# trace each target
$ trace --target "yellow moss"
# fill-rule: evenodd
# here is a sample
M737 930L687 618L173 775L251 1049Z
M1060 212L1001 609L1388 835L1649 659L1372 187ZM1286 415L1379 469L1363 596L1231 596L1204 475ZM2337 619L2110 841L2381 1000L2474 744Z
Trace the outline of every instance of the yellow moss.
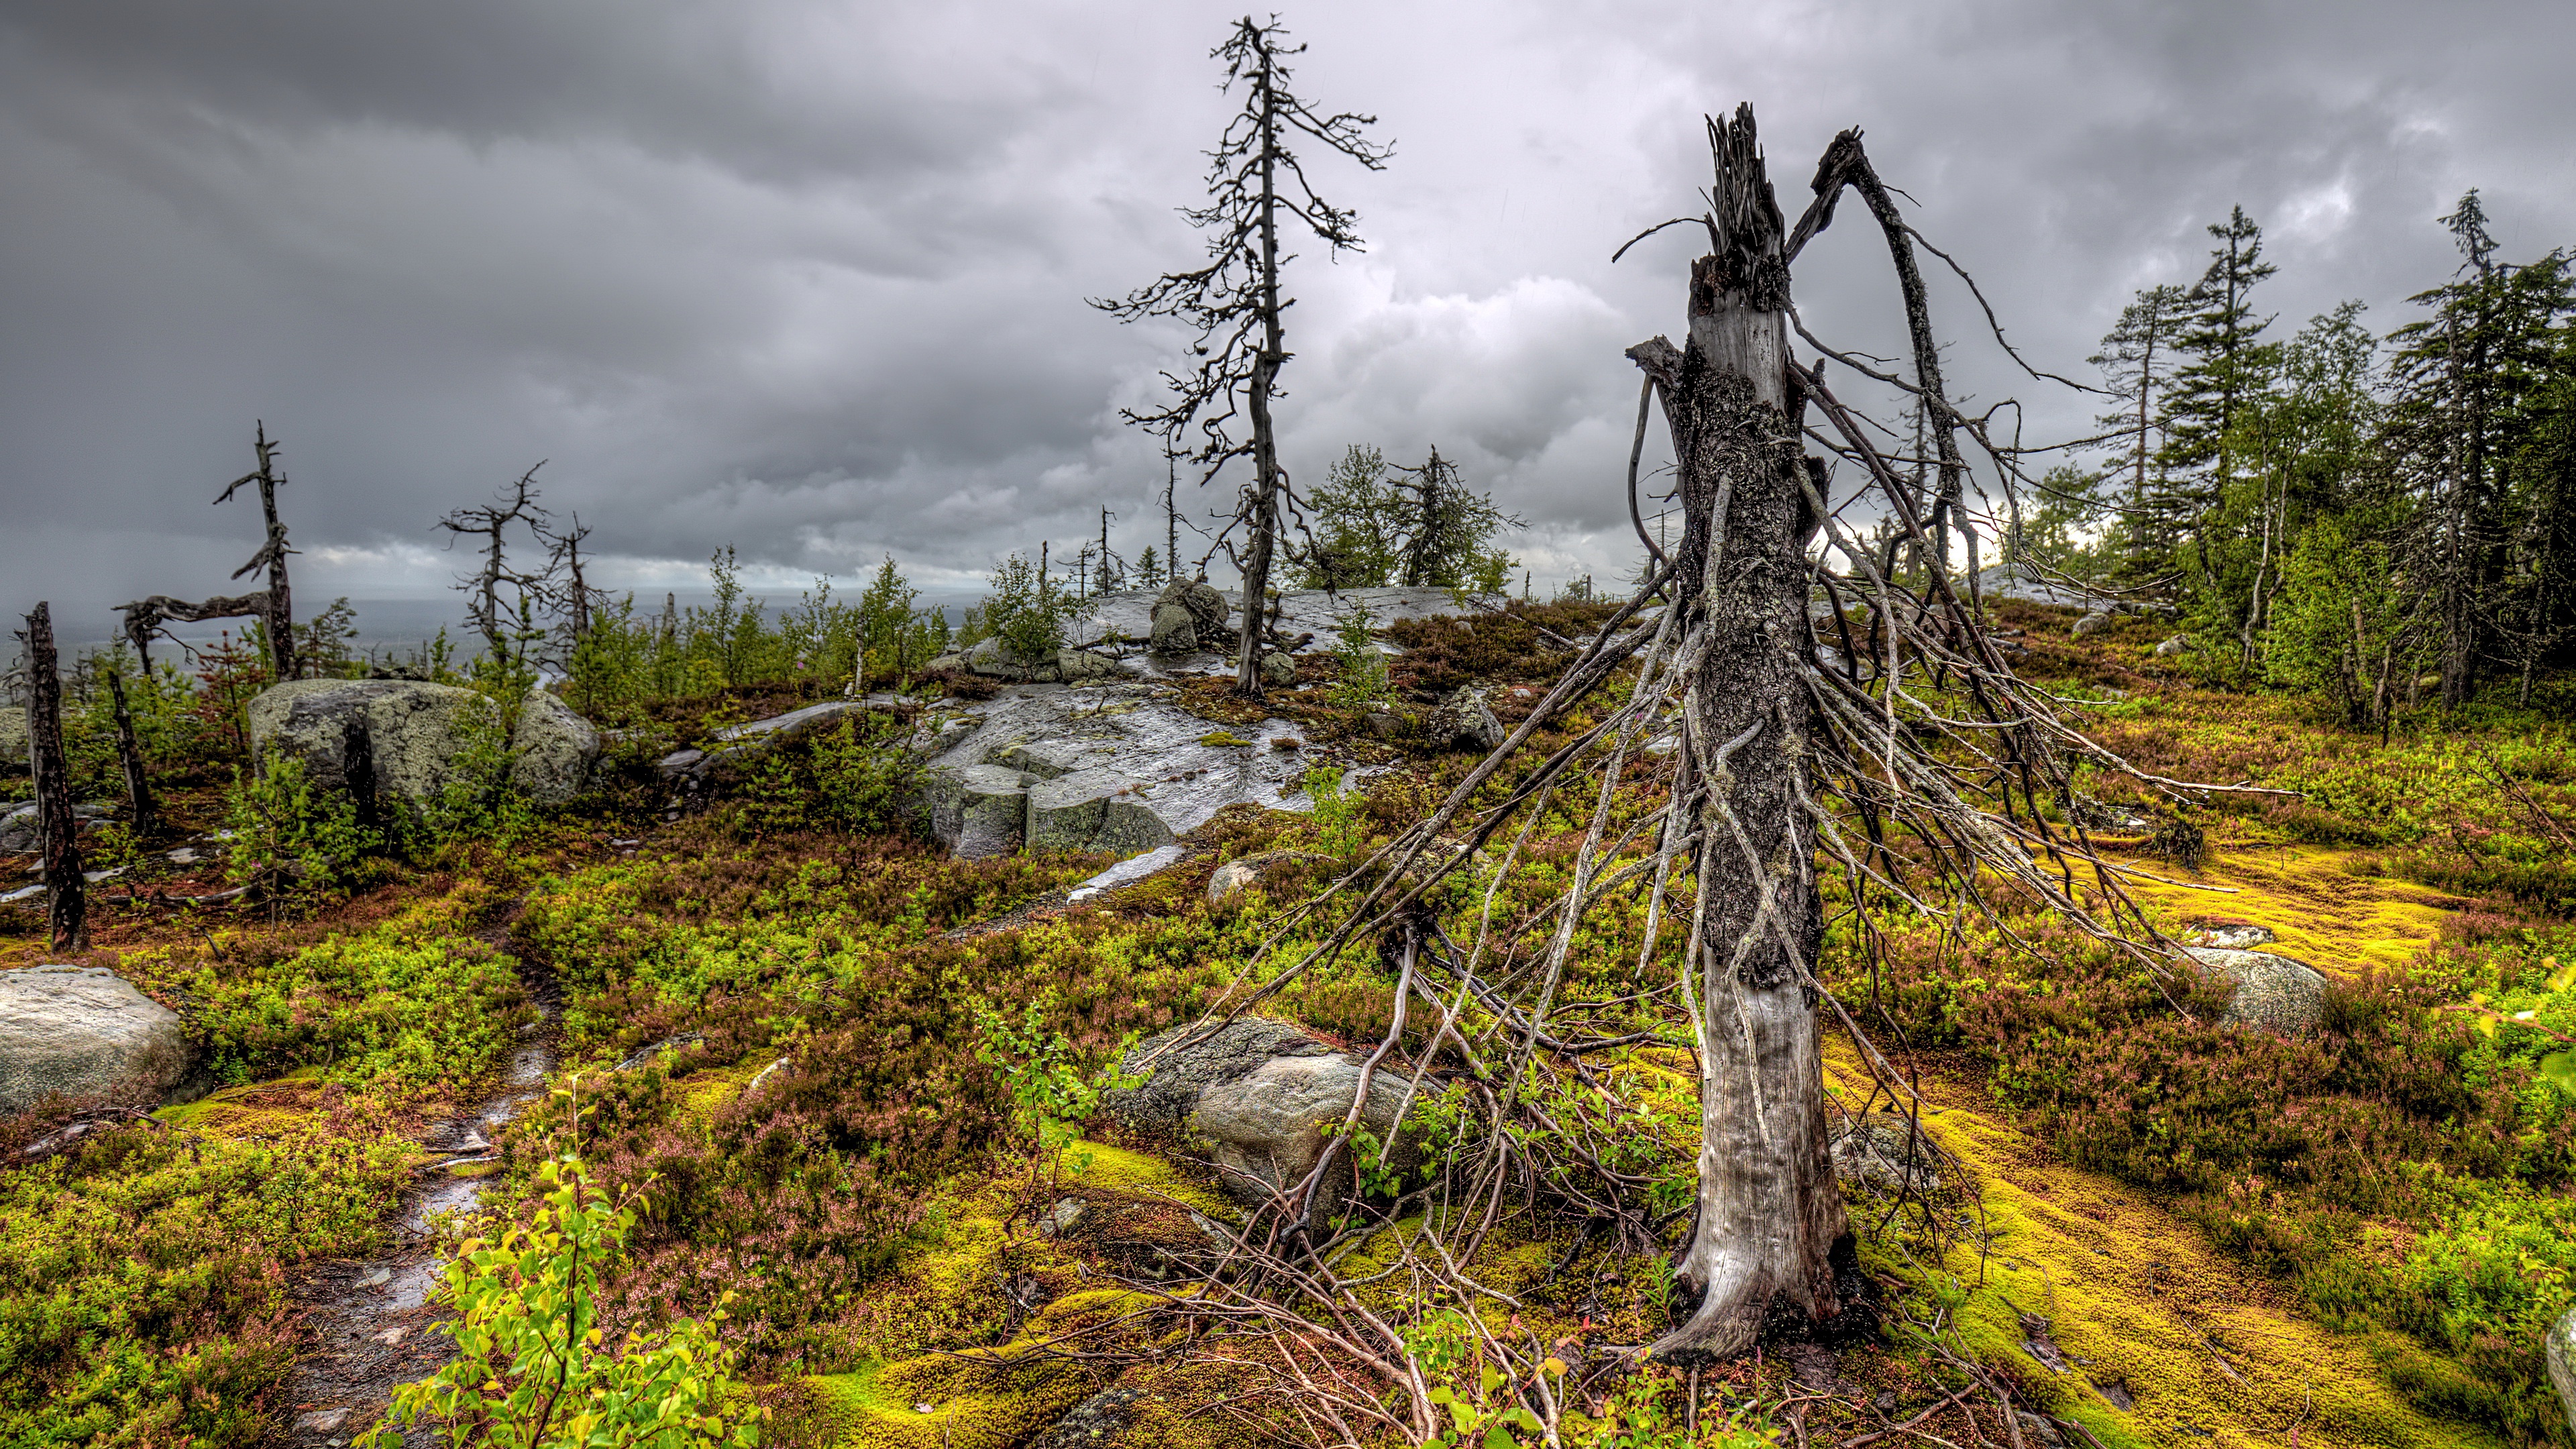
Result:
M696 1072L670 1083L669 1090L675 1103L674 1119L702 1132L708 1128L717 1112L740 1096L751 1080L775 1059L756 1053L752 1058L729 1067Z
M849 1373L805 1378L807 1400L797 1417L801 1436L853 1449L1006 1449L1031 1437L1091 1394L1091 1382L1060 1359L998 1371L939 1354L891 1364L869 1364Z
M2159 875L2233 889L2229 895L2131 878L2127 888L2176 924L2207 920L2239 920L2270 928L2277 940L2271 948L2335 977L2352 978L2371 968L2395 968L2414 960L2437 939L2447 909L2458 902L2439 891L2388 878L2358 876L2348 868L2364 853L2307 846L2212 850L2198 875L2181 872L2160 861L2141 865Z
M1974 1094L1927 1077L1923 1121L1932 1139L1959 1159L1983 1206L1983 1262L1974 1234L1964 1234L1946 1268L1972 1290L1959 1316L1962 1332L1980 1359L2007 1366L2036 1388L2050 1411L2080 1422L2109 1447L2191 1442L2232 1449L2279 1445L2296 1426L2303 1449L2489 1446L2498 1442L2470 1427L2428 1419L2388 1385L2367 1339L2333 1333L2300 1315L2276 1286L2224 1257L2195 1229L2114 1180L2064 1167L1986 1110ZM2071 1365L2054 1373L2026 1350L2022 1312L2049 1319L2048 1335ZM1836 1037L1828 1049L1841 1080L1863 1080L1847 1045ZM2121 1385L2135 1400L2132 1411L2118 1410L2096 1384Z
M1139 1194L1166 1196L1223 1221L1233 1221L1240 1215L1221 1195L1185 1177L1178 1169L1159 1157L1082 1139L1066 1147L1059 1185L1064 1195L1079 1196L1086 1185Z

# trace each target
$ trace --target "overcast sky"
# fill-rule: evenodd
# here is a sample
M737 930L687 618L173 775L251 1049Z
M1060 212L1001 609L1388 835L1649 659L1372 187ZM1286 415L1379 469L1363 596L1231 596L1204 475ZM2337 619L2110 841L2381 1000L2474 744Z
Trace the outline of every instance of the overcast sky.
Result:
M0 605L91 609L141 593L214 594L256 541L255 513L207 501L247 465L254 418L283 437L301 597L435 595L455 567L432 524L543 458L545 501L590 523L612 585L690 588L712 546L735 543L772 591L827 572L848 581L888 552L931 589L970 588L1000 553L1094 534L1105 503L1124 552L1160 536L1158 454L1117 419L1184 339L1086 308L1200 254L1181 219L1227 108L1209 55L1233 10L1195 3L889 5L838 0L228 0L0 0ZM1639 227L1690 211L1708 170L1701 113L1752 101L1788 212L1835 129L1859 124L1882 174L1918 201L1917 225L1978 274L2017 344L2074 373L2132 288L2198 274L2208 224L2242 202L2282 270L2258 297L2281 329L2353 296L2385 332L2454 262L2434 218L2477 185L2509 258L2576 242L2576 22L2565 3L1754 3L1431 5L1333 0L1281 12L1305 43L1296 86L1325 106L1375 112L1397 156L1380 175L1320 161L1325 192L1358 212L1368 251L1331 262L1313 244L1295 261L1283 457L1308 480L1352 441L1412 459L1435 444L1530 526L1512 543L1541 581L1628 571L1636 554L1618 484L1637 383L1623 346L1679 327L1688 232L1608 258ZM1801 311L1829 338L1899 351L1884 249L1850 206L1797 273ZM1975 341L1964 295L1940 288L1934 305L1980 398L2025 397L2035 431L2079 428L2091 406L2008 377Z

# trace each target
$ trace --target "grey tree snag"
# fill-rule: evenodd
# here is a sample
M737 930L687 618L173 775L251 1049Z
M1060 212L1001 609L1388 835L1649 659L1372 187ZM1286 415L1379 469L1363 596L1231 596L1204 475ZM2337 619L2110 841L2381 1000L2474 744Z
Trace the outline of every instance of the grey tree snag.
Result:
M1728 123L1710 123L1716 171L1712 225L1717 251L1692 265L1688 341L1676 361L1662 338L1631 351L1649 371L1668 370L1664 391L1686 524L1676 559L1680 624L1695 653L1683 702L1685 777L1705 782L1696 803L1700 897L1690 947L1703 1035L1702 1134L1696 1226L1675 1275L1699 1303L1689 1319L1652 1349L1665 1362L1735 1355L1769 1332L1811 1330L1839 1313L1833 1259L1850 1235L1827 1155L1816 992L1812 972L1823 927L1814 876L1815 824L1801 805L1809 756L1808 699L1802 679L1812 515L1804 504L1803 462L1786 354L1788 287L1781 221L1746 106Z
M196 622L217 618L246 617L261 620L268 636L273 677L281 682L299 676L286 558L293 551L276 506L276 489L287 480L274 468L279 443L266 437L263 421L255 432L256 470L231 482L213 502L218 505L230 500L245 484L258 484L265 522L264 542L255 555L231 576L236 579L265 566L269 587L244 596L219 596L201 601L186 601L159 594L118 606L127 638L135 646L140 667L149 674L149 645L168 621Z
M1254 474L1209 552L1224 549L1242 568L1245 624L1239 647L1237 689L1258 696L1267 591L1283 515L1294 511L1276 448L1272 409L1280 372L1291 356L1285 349L1284 311L1295 302L1282 291L1280 236L1283 216L1335 252L1361 249L1353 214L1318 196L1295 148L1301 137L1377 171L1392 152L1364 135L1375 118L1357 113L1324 114L1291 90L1290 58L1305 48L1282 44L1286 31L1275 19L1264 25L1245 15L1211 56L1226 63L1226 89L1245 81L1246 99L1209 153L1208 206L1183 210L1191 224L1208 232L1207 266L1168 274L1118 300L1092 299L1092 305L1128 321L1172 316L1197 330L1191 363L1162 374L1173 398L1160 406L1121 409L1125 421L1161 434L1167 457L1189 456L1206 484L1236 457L1250 460ZM1238 526L1250 534L1245 554L1235 556L1231 537ZM1248 423L1249 438L1234 430L1239 417Z
M265 436L264 420L256 424L255 453L259 467L230 484L214 503L227 502L244 484L257 484L265 522L264 543L257 553L231 576L236 579L266 566L268 586L258 598L263 602L262 618L268 637L274 678L282 682L299 676L292 619L293 614L286 559L292 551L277 509L276 490L285 480L274 467L278 444Z
M118 753L129 798L131 829L138 840L150 838L158 829L157 811L119 674L111 669L106 675L112 703Z
M26 674L30 751L44 878L48 891L48 915L51 949L59 953L87 950L85 883L61 730L59 665L48 603L40 602L26 618Z

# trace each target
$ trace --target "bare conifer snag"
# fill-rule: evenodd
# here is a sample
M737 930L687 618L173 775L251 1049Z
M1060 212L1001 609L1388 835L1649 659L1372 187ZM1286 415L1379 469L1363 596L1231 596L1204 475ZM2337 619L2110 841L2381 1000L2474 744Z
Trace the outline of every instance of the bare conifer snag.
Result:
M61 688L58 657L48 603L40 602L26 618L26 677L31 769L36 798L44 877L48 890L48 919L51 948L58 953L87 950L85 883L61 727Z
M1173 397L1160 407L1121 410L1126 421L1161 435L1167 458L1189 457L1208 483L1234 458L1248 458L1254 474L1213 546L1232 551L1232 532L1241 526L1249 537L1241 556L1244 606L1236 675L1238 691L1259 696L1265 637L1265 600L1283 521L1296 506L1278 456L1272 408L1279 371L1290 358L1282 316L1293 303L1281 284L1283 221L1294 221L1333 252L1360 250L1355 214L1318 196L1293 146L1300 135L1375 171L1392 152L1364 135L1376 118L1355 113L1323 114L1287 88L1292 72L1283 60L1305 49L1283 45L1285 27L1245 16L1211 56L1226 63L1226 87L1243 82L1245 101L1210 152L1207 206L1182 211L1191 224L1209 232L1206 267L1163 276L1119 300L1094 299L1091 304L1125 321L1170 316L1197 330L1193 364L1162 374ZM1229 426L1239 415L1249 421L1249 436L1237 436ZM1168 561L1173 577L1182 577L1176 558Z
M120 605L125 635L136 647L139 665L149 671L149 644L167 622L196 622L217 618L248 617L260 620L267 639L273 678L282 682L299 677L291 595L286 559L293 551L277 508L277 489L287 481L275 465L280 443L265 436L264 421L255 426L256 469L232 481L214 501L217 506L232 499L245 484L257 484L265 526L263 546L231 576L235 579L265 567L268 587L244 596L219 596L194 602L158 595Z
M1672 373L1664 389L1686 523L1676 562L1679 628L1709 640L1696 676L1685 683L1682 771L1700 780L1701 894L1691 946L1703 1015L1702 1137L1697 1225L1675 1275L1700 1302L1691 1319L1656 1346L1659 1357L1726 1356L1750 1346L1775 1317L1800 1325L1835 1317L1833 1254L1850 1236L1828 1157L1813 967L1823 928L1812 869L1816 825L1799 806L1808 708L1796 643L1805 639L1808 584L1802 454L1785 363L1788 280L1782 222L1746 110L1731 123L1713 124L1715 252L1692 265L1688 291L1689 338L1676 363L1662 338L1632 351L1643 366Z

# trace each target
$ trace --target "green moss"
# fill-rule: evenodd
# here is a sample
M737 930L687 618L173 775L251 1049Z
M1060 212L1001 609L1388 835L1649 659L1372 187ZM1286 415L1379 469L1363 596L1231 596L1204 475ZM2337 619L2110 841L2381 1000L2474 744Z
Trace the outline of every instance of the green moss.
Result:
M1085 1186L1171 1198L1207 1215L1229 1222L1239 1220L1239 1211L1217 1193L1187 1177L1165 1160L1148 1154L1081 1139L1067 1147L1063 1160L1065 1170L1060 1185L1066 1195L1079 1196Z
M997 1369L947 1355L926 1355L897 1363L864 1365L849 1373L805 1378L806 1403L794 1418L801 1437L852 1449L1005 1449L1023 1443L1091 1394L1091 1382L1062 1360Z
M2082 1423L2110 1448L2191 1442L2250 1449L2282 1443L2294 1424L2306 1449L2490 1446L2501 1442L2469 1426L2434 1420L2410 1404L2384 1370L2378 1347L2371 1339L2334 1333L2297 1312L2280 1289L2221 1254L2198 1229L2113 1179L2067 1168L1955 1086L1927 1077L1926 1131L1961 1163L1978 1197L1977 1231L1963 1234L1943 1270L1965 1296L1957 1310L1961 1334L1979 1359L2011 1371L2047 1410ZM2023 1313L2048 1320L2046 1334L2070 1365L2053 1372L2027 1349ZM1852 1081L1859 1070L1837 1040L1833 1064ZM2120 1411L2098 1385L2119 1386L2135 1405ZM1872 1264L1904 1274L1902 1263Z

